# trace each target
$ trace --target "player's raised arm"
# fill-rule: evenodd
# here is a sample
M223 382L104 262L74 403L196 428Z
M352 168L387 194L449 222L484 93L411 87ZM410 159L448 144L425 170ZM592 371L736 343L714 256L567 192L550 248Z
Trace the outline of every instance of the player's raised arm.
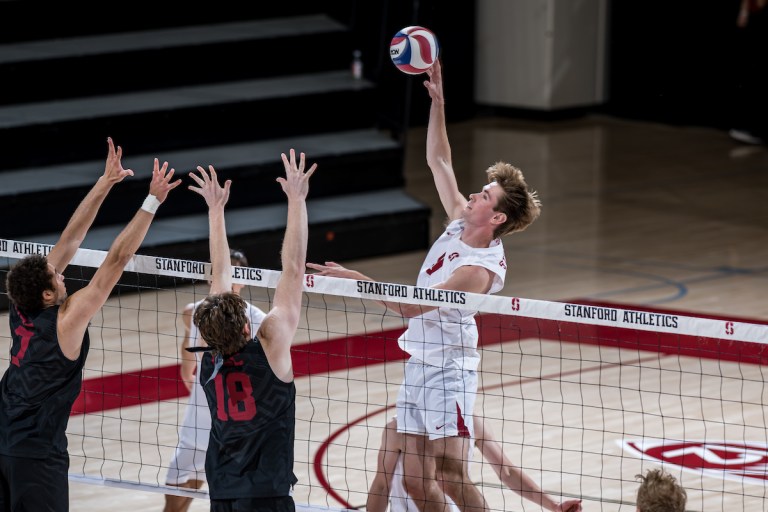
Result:
M49 262L53 265L58 273L63 273L65 269L80 246L92 224L105 198L113 186L121 181L127 176L133 176L133 170L122 168L122 149L119 145L115 148L112 138L107 138L108 153L104 172L76 209L62 233L59 239L47 257Z
M229 197L231 180L227 180L222 187L218 182L217 174L213 166L209 165L208 172L201 166L197 167L199 175L190 172L189 175L198 186L191 186L187 187L204 198L209 209L209 242L212 270L210 294L230 292L232 288L232 267L225 223L224 209Z
M137 251L145 237L157 209L167 197L169 192L180 184L181 180L171 181L175 170L168 171L167 161L160 167L157 159L155 159L152 180L150 184L149 195L132 219L113 242L106 257L87 286L70 296L62 305L59 312L58 328L59 342L64 353L72 359L79 353L83 335L93 315L103 306L123 272L124 268Z
M194 309L193 304L187 304L182 311L181 318L184 330L183 340L180 349L180 375L181 379L188 391L191 391L195 381L195 373L197 365L197 360L195 356L186 349L194 346L195 340L191 338L192 326Z
M257 336L262 343L273 370L278 377L287 382L293 378L290 354L290 347L296 332L300 316L308 238L308 222L306 200L309 188L309 180L316 168L315 163L305 172L305 154L301 153L297 163L295 151L290 149L290 158L283 153L282 157L286 175L277 179L286 195L288 202L287 224L282 247L281 256L282 271L274 295L273 307L262 322Z
M426 144L427 162L432 172L436 187L442 204L450 220L459 219L464 207L467 203L467 199L459 191L452 163L450 146L447 133L441 64L439 60L427 71L430 80L423 82L432 100L430 110Z

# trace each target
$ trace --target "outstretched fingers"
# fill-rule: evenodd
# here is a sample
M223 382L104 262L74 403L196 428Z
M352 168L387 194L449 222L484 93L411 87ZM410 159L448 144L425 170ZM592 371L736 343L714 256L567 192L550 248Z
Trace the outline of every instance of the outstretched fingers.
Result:
M210 208L217 206L224 207L228 200L232 181L227 179L222 187L219 183L217 173L213 165L209 165L207 170L201 166L197 166L198 175L193 172L188 173L190 177L198 186L189 185L188 189L202 196Z
M344 267L334 262L326 261L324 265L308 262L306 263L306 267L315 270L317 273L317 275L325 276L338 277L344 277L349 271Z
M315 171L317 167L317 165L318 164L314 163L313 164L310 168L304 175L306 179L310 178Z
M116 149L114 143L111 137L107 137L108 147L108 154L105 167L104 176L111 184L117 183L123 180L127 176L133 176L134 172L130 169L124 169L121 162L122 154L122 148L118 145Z
M315 162L305 173L306 161L306 156L303 152L299 154L299 159L297 164L296 154L295 149L291 148L288 155L281 153L281 157L285 168L285 177L279 177L275 179L281 186L283 190L289 198L294 197L305 197L308 192L308 183L309 179L314 173L317 167Z
M426 73L430 79L424 81L423 84L427 90L432 100L443 101L442 73L439 58L431 67L427 69Z
M172 168L168 170L169 165L167 161L160 166L157 158L154 159L153 177L150 186L150 194L154 195L161 203L165 201L169 192L181 184L181 179L171 181L176 171Z
M210 181L210 178L202 166L197 166L197 170L199 173L199 177L194 171L190 171L188 174L191 179L196 183L197 183L198 187L195 187L191 185L188 186L189 189L198 193L200 193L203 187L207 185Z

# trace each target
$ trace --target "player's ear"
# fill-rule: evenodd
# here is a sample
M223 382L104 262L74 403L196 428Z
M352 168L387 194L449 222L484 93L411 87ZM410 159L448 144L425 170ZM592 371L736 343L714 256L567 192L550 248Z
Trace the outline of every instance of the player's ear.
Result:
M495 224L499 225L504 224L507 220L507 216L505 213L501 212L496 212L493 217L492 219L494 223Z
M55 300L56 295L54 290L43 290L42 295L43 303L47 305L53 304Z
M244 324L243 332L247 339L251 339L252 336L250 331L251 331L250 321L246 321L245 326Z

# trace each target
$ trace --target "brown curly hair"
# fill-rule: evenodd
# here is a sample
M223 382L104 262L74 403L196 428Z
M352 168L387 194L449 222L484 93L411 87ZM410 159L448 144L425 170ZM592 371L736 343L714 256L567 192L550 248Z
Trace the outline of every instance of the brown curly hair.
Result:
M521 170L511 164L503 162L497 162L486 170L489 182L495 182L503 188L504 194L499 199L495 210L506 214L507 220L496 228L493 236L497 238L510 233L522 231L537 219L540 214L542 205L535 191L530 191Z
M641 480L641 484L637 493L637 507L640 512L684 512L687 500L687 494L684 488L678 484L675 478L670 474L658 469L652 469L647 472L645 476L639 474L635 477Z
M43 292L47 290L55 290L52 280L52 274L45 256L34 254L21 259L6 275L6 289L11 302L21 311L27 314L44 309Z
M230 292L207 296L196 308L193 318L194 323L198 328L203 339L215 354L221 354L224 358L236 353L250 341L244 331L247 321L245 301L238 295Z

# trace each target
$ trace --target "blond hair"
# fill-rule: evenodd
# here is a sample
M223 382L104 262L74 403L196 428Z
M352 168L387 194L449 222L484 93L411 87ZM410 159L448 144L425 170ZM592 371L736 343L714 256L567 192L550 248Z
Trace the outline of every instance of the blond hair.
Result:
M521 170L511 164L503 162L497 162L486 170L489 182L495 182L503 189L504 193L499 199L494 210L505 214L507 218L505 222L497 227L494 231L494 237L498 238L507 234L522 231L537 219L540 214L542 204L535 191L529 190Z

